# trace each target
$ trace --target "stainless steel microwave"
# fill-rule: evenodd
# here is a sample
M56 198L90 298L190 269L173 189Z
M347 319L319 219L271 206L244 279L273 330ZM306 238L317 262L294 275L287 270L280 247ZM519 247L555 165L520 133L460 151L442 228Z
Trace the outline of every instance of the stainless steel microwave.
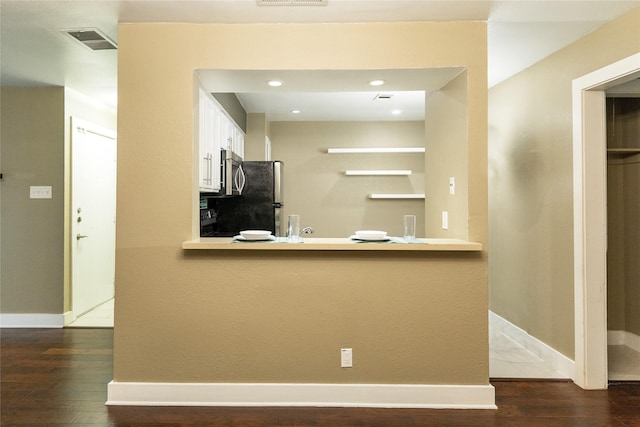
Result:
M242 158L230 150L221 150L221 184L220 193L227 196L241 195L246 181L246 177L242 168Z

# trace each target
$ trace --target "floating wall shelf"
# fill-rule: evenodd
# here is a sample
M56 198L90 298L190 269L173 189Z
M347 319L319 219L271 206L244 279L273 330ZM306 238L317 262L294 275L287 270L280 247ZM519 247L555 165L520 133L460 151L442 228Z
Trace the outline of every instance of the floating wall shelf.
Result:
M640 149L638 148L610 148L606 150L608 154L616 155L621 157L634 155L640 153Z
M412 171L410 170L346 170L344 174L352 176L359 175L361 176L366 175L375 175L396 176L406 176L411 175Z
M326 153L333 154L352 154L375 153L425 153L425 147L406 147L404 148L328 148Z
M369 198L372 199L425 199L425 194L382 194L372 193L374 194L369 194Z

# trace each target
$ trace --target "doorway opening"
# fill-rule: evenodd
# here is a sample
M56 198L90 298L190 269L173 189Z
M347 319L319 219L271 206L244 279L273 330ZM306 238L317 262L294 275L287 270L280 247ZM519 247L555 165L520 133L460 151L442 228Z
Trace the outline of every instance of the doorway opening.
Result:
M115 268L116 177L116 139L114 131L71 117L71 236L69 236L71 244L71 300L72 320L66 327L113 327Z
M640 266L637 262L640 255L640 80L635 80L606 90L607 136L607 323L608 372L609 381L640 380Z
M640 52L583 76L573 81L573 111L574 241L575 360L575 383L586 389L606 389L608 385L607 322L607 205L606 102L605 91L615 86L637 79L640 74Z

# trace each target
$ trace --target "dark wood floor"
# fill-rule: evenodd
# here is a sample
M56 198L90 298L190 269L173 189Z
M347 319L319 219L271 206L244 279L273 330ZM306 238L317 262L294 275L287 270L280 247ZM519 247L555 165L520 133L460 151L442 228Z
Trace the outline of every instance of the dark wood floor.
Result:
M1 349L0 394L1 404L0 425L63 426L253 426L329 426L334 427L357 426L393 427L435 426L640 426L640 384L625 383L613 385L607 391L583 391L571 382L539 381L491 381L496 390L497 410L445 410L346 408L235 408L197 407L193 408L155 407L105 407L106 385L112 378L113 329L1 329L0 333Z

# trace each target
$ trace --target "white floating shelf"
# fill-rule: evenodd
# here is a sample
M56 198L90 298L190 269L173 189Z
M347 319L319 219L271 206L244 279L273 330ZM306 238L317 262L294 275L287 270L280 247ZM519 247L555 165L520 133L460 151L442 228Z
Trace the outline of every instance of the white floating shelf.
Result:
M328 148L326 153L333 154L347 154L370 153L425 153L425 147L405 147L403 148Z
M372 199L425 199L425 194L380 194L372 193L374 194L369 194L369 198Z
M406 176L411 175L412 171L410 170L346 170L345 175L369 175L402 176Z

